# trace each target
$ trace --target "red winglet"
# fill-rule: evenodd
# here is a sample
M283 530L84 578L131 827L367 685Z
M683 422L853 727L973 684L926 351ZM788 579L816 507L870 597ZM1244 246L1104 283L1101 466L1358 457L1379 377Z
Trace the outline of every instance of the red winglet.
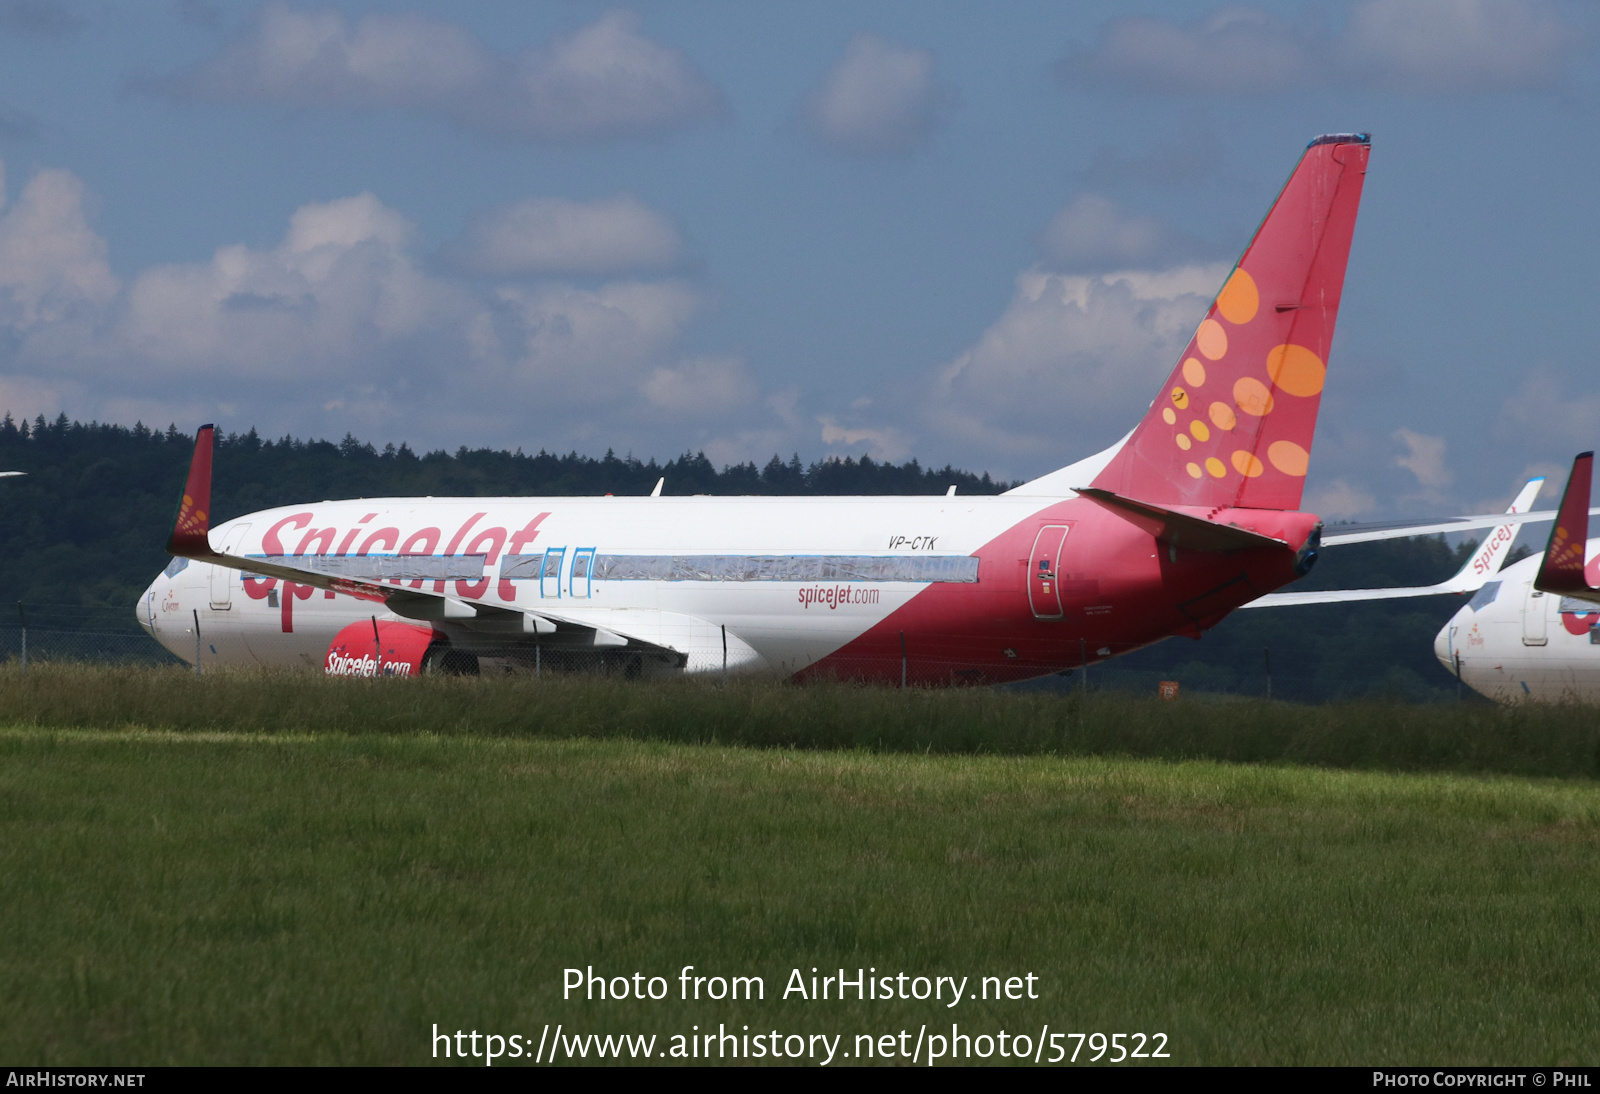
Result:
M214 554L208 540L214 425L208 424L199 428L185 489L166 548L174 556L204 559Z
M1534 584L1535 588L1542 591L1592 599L1596 590L1589 586L1584 574L1585 557L1588 535L1588 513L1591 484L1593 451L1577 455L1563 495L1555 525Z

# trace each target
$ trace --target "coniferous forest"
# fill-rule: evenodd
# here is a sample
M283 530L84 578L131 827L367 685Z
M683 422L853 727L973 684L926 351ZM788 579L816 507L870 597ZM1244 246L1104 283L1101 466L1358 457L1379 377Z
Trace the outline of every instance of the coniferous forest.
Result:
M853 495L942 494L953 484L960 493L996 494L1016 484L960 470L850 458L831 458L804 464L798 457L716 467L700 452L660 462L607 452L603 457L467 448L417 453L405 445L377 448L348 435L341 441L262 438L254 431L217 436L213 505L216 522L271 506L340 497L646 494L664 477L666 495ZM20 422L0 417L0 470L26 471L26 476L0 479L0 603L24 602L31 611L122 622L134 627L134 601L167 560L163 549L193 447L193 436L176 430L41 418ZM1270 675L1275 696L1311 698L1381 694L1420 700L1455 696L1455 683L1431 654L1432 637L1462 602L1447 597L1237 612L1199 641L1175 638L1089 671L1091 685L1152 689L1157 679L1177 679L1190 690L1263 693ZM1470 553L1472 543L1451 548L1438 536L1329 549L1298 589L1430 584L1451 574ZM1057 686L1078 686L1082 681L1068 675Z

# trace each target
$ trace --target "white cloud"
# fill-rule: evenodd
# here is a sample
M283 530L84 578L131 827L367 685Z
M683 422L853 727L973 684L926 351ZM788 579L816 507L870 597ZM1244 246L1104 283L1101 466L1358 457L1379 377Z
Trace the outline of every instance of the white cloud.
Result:
M1117 423L1117 432L1136 421L1177 357L1228 272L1226 265L1188 266L1155 271L1124 271L1093 276L1069 275L1036 268L1019 275L1016 293L1007 309L973 346L938 371L924 413L930 427L1011 457L1058 453L1083 447L1072 443L1073 433L1107 443L1106 422Z
M1511 90L1546 87L1556 83L1579 38L1549 0L1371 0L1353 9L1344 43L1345 57L1353 73L1365 74L1378 84L1401 90L1432 92Z
M1505 400L1493 426L1493 434L1499 441L1525 445L1553 443L1574 452L1594 447L1596 437L1600 435L1600 392L1572 392L1563 378L1546 369L1536 369L1525 376L1519 388Z
M673 367L657 367L640 388L648 402L659 409L684 417L703 418L720 417L754 402L760 392L745 360L735 357L702 357L686 360Z
M504 311L516 319L505 353L504 379L541 398L554 397L569 405L615 403L635 395L665 353L669 352L702 304L700 294L684 281L656 282L625 281L608 283L594 289L562 284L502 288L497 295Z
M67 319L84 318L115 295L119 286L108 265L106 244L89 225L84 187L77 177L64 170L42 170L29 179L16 203L0 216L0 321L23 334Z
M870 427L842 425L832 416L822 415L816 419L821 428L821 441L834 453L851 454L862 451L878 459L897 462L905 459L910 453L911 441L907 434L896 428L887 426Z
M722 110L722 96L681 52L642 36L637 16L617 10L542 49L505 57L456 24L413 13L367 13L353 23L335 9L300 10L277 0L261 5L246 31L209 60L174 76L141 82L145 89L179 99L355 109L410 109L441 115L466 128L532 140L581 142L651 134L697 122Z
M1376 499L1369 491L1352 485L1341 478L1315 485L1308 493L1304 505L1306 510L1317 514L1325 520L1347 520L1371 511L1375 505Z
M437 329L461 323L471 304L462 293L425 275L409 249L413 232L405 219L369 193L331 202L309 204L294 212L284 241L269 251L236 245L219 248L210 262L153 267L133 281L107 351L135 355L148 370L190 375L225 370L236 378L328 377L394 351L396 346Z
M0 332L0 409L156 421L215 418L245 428L374 432L398 427L415 442L440 436L507 437L554 445L625 440L630 428L683 440L675 431L749 410L740 424L758 430L771 415L756 409L760 392L742 358L686 355L684 332L705 307L706 294L685 278L604 280L587 286L552 280L489 287L427 272L411 222L370 193L303 206L292 213L281 241L269 247L223 245L207 260L145 268L122 285L108 272L105 242L88 226L82 182L66 171L43 171L31 180L16 203L0 212Z
M1082 194L1072 200L1054 215L1038 239L1040 249L1055 268L1070 271L1094 271L1159 268L1195 249L1191 243L1150 216L1129 216L1122 213L1112 201L1098 194Z
M587 202L558 198L532 198L493 209L471 221L461 240L444 249L444 260L465 272L500 276L522 274L582 274L595 275L671 269L680 263L685 245L680 232L671 220L629 194Z
M1073 47L1056 71L1069 84L1153 94L1241 96L1277 94L1328 85L1377 87L1422 94L1440 94L1548 89L1560 84L1568 58L1581 46L1583 34L1564 20L1552 0L1370 0L1354 7L1341 34L1330 34L1309 23L1292 25L1268 11L1246 6L1224 6L1197 20L1183 24L1151 17L1120 17L1106 22L1095 45Z
M1152 17L1139 16L1114 18L1102 28L1100 43L1092 49L1074 49L1058 67L1058 73L1068 82L1093 86L1108 86L1145 93L1233 95L1270 94L1315 78L1321 67L1296 31L1272 14L1250 8L1229 5L1185 26Z
M1422 487L1430 493L1435 493L1452 484L1454 476L1447 462L1445 438L1415 432L1405 427L1393 432L1392 437L1406 446L1408 452L1395 460L1396 465L1412 472Z
M859 155L905 155L923 145L943 122L955 99L952 90L937 78L935 57L930 52L890 42L870 34L858 34L848 43L844 56L831 67L807 98L802 113L806 128L821 144L837 152Z

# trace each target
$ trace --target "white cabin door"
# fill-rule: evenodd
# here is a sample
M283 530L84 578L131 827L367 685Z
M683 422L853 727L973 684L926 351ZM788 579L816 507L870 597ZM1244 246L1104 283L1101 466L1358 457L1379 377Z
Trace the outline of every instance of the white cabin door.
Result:
M592 564L596 548L590 547L575 550L570 570L569 593L573 598L587 599L590 595Z
M210 606L212 610L229 610L231 606L231 594L233 586L239 579L239 572L222 566L212 566L210 578ZM238 549L250 527L249 523L235 526L229 530L220 549L220 554L237 555Z
M561 594L561 576L566 548L546 548L541 574L540 594L542 598L559 599Z
M1523 644L1527 646L1545 646L1548 640L1547 631L1548 610L1551 598L1533 588L1531 581L1527 588L1523 612Z

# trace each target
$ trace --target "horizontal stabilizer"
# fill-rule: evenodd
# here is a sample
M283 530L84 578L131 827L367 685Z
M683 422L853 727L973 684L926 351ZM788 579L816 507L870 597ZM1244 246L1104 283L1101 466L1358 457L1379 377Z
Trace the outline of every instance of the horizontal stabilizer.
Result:
M1554 509L1516 514L1487 514L1440 518L1428 521L1406 521L1340 524L1325 530L1322 541L1324 547L1437 534L1449 534L1505 525L1537 524L1553 520L1558 516ZM1589 516L1600 515L1600 507L1591 507L1586 511Z
M1557 518L1534 584L1537 590L1600 603L1600 590L1590 586L1585 571L1589 509L1586 503L1590 500L1593 456L1593 451L1581 453L1576 457L1557 512Z
M1228 552L1266 547L1287 548L1287 542L1232 525L1224 525L1196 516L1159 506L1126 498L1104 489L1087 487L1076 489L1078 494L1098 504L1140 528L1160 541L1175 547L1201 551Z

